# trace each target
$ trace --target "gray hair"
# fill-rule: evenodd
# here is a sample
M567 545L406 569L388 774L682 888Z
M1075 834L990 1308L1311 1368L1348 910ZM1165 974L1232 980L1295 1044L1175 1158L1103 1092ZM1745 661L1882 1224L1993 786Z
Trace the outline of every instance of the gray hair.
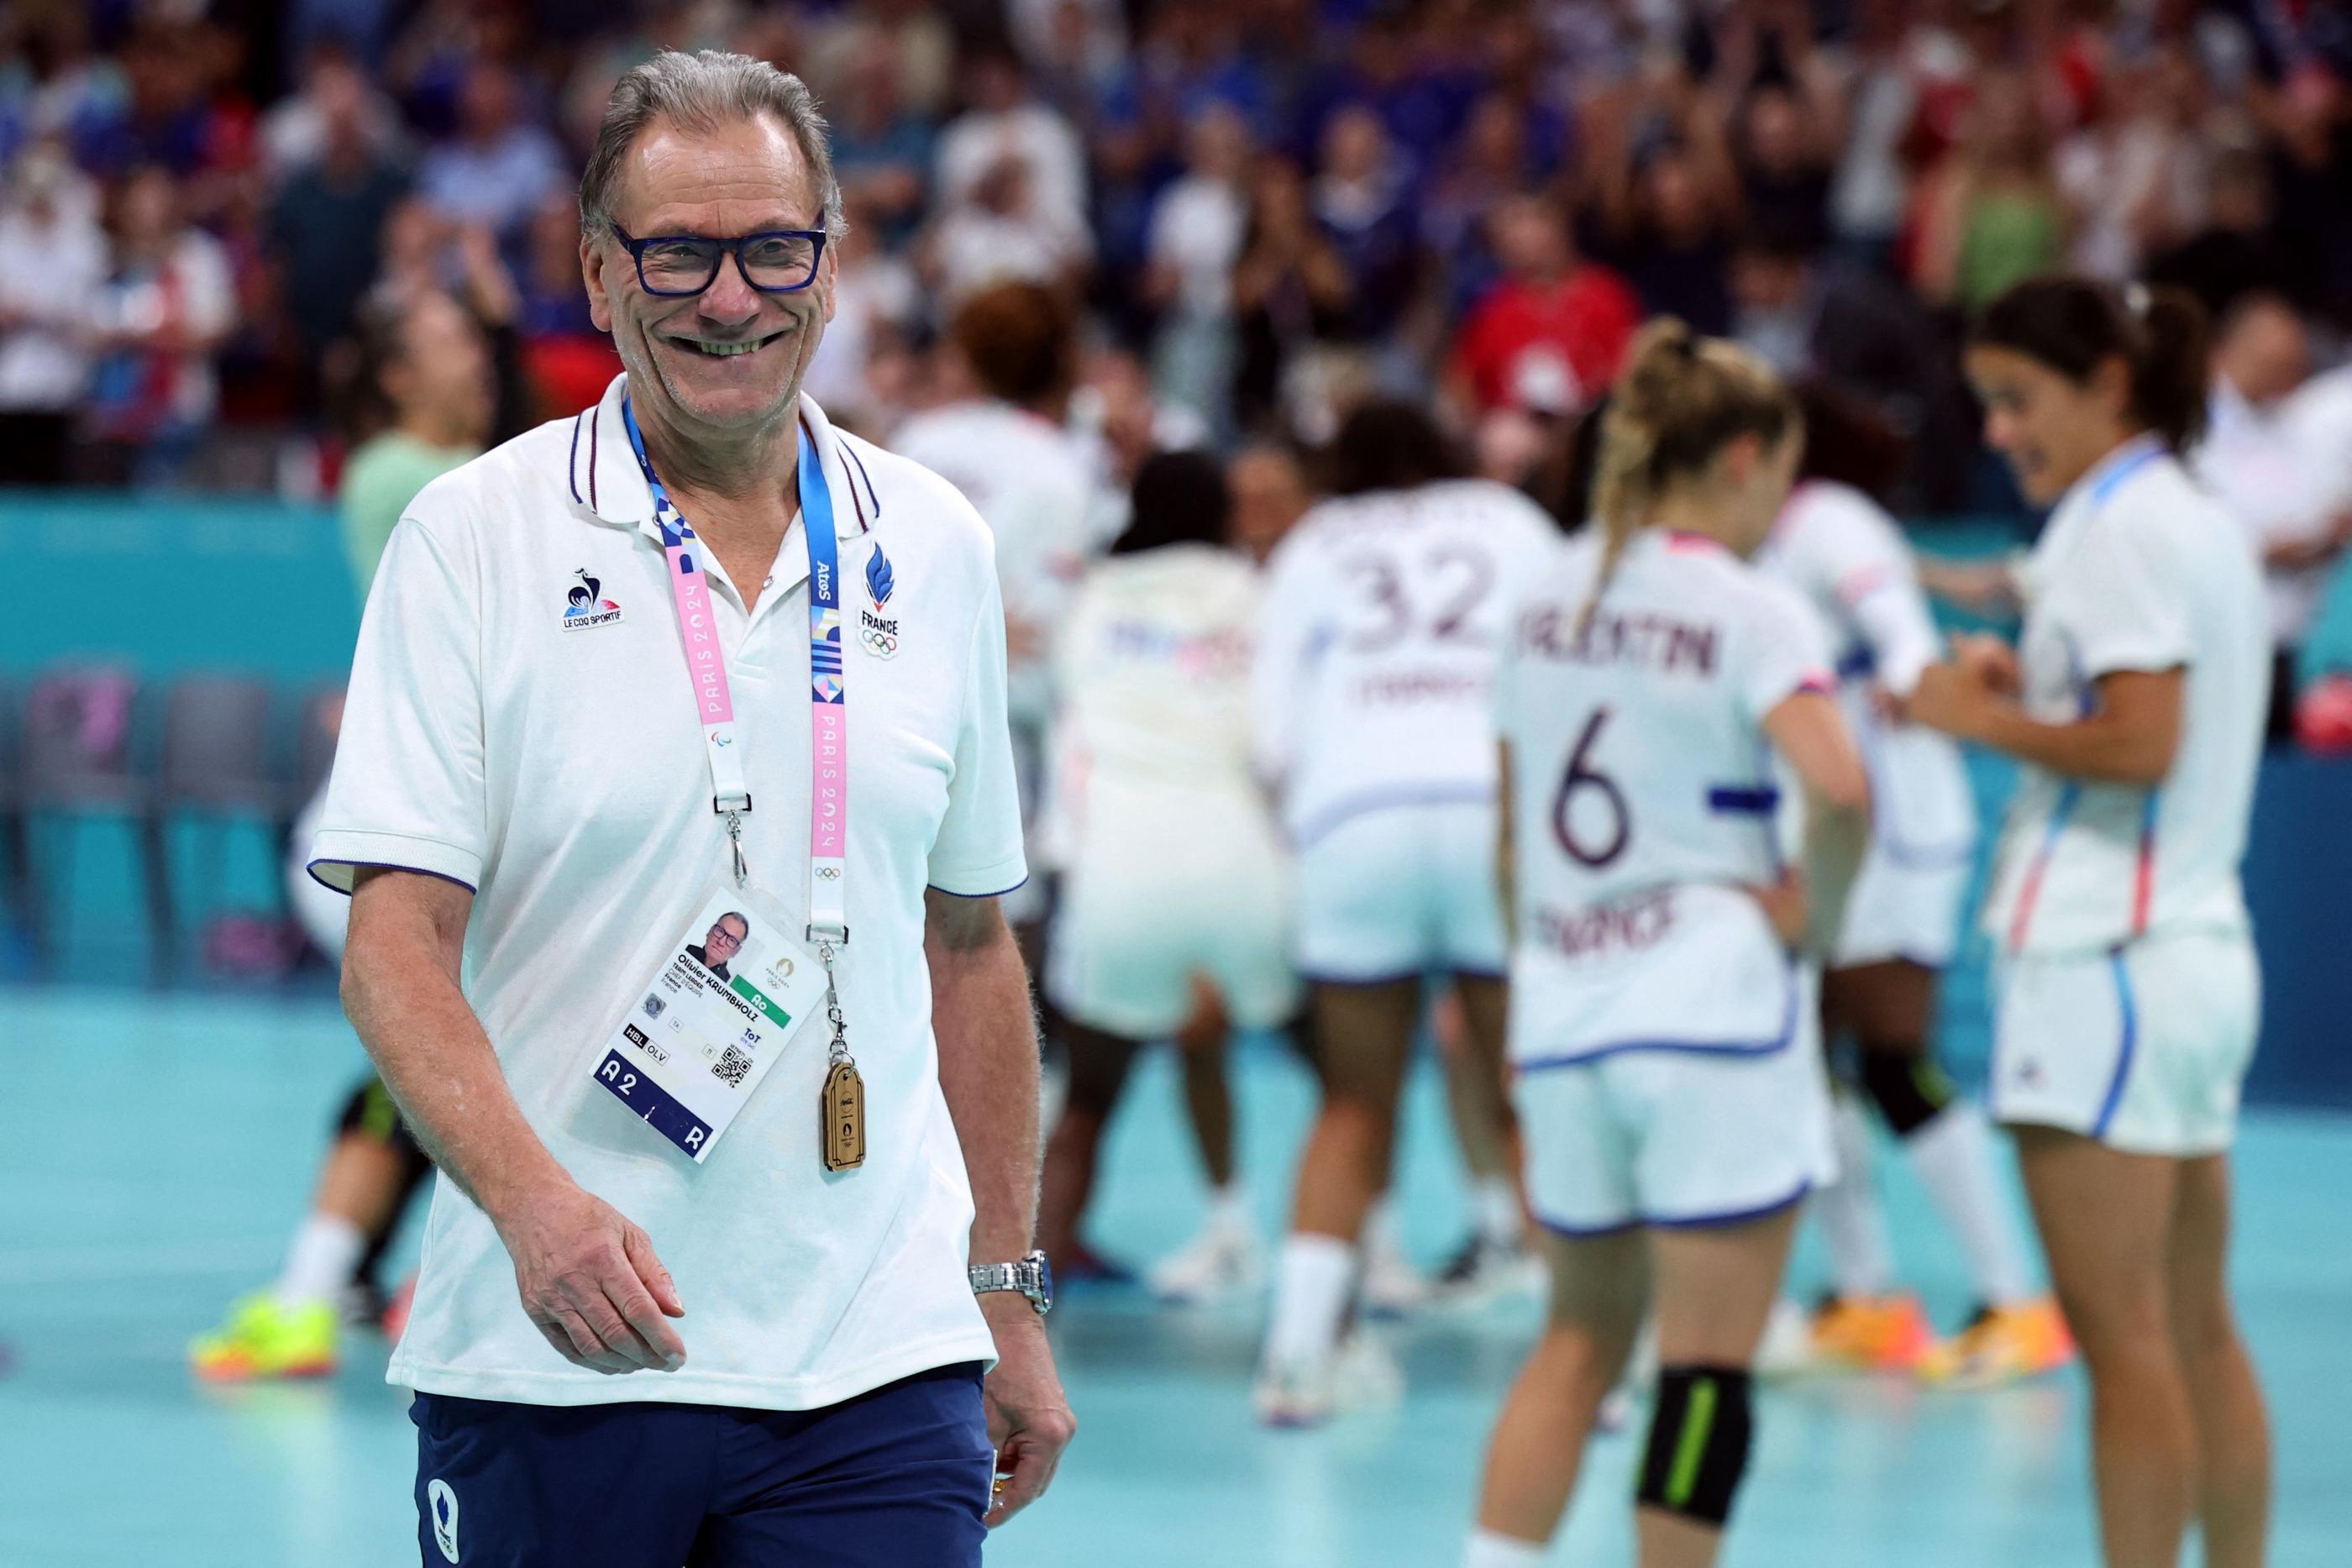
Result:
M821 226L835 243L846 233L842 197L830 156L826 120L803 80L766 62L744 55L710 50L689 53L663 49L623 75L614 87L581 180L578 200L584 235L612 227L611 203L624 162L640 135L657 120L704 134L733 123L771 116L798 141L812 182L820 193Z

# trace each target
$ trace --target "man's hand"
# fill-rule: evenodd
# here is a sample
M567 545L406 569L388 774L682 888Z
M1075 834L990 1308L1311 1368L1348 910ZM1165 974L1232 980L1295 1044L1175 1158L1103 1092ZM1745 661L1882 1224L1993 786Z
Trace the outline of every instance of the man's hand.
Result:
M979 1298L995 1339L999 1362L985 1379L983 1393L989 1437L996 1450L995 1469L1003 1480L984 1521L990 1528L997 1527L1045 1493L1063 1454L1077 1427L1055 1371L1043 1321L1028 1300L1015 1292L991 1292Z
M559 1354L576 1364L613 1375L642 1369L676 1371L686 1360L682 1341L663 1319L683 1317L685 1310L668 1272L657 1259L646 1233L602 1200L569 1183L541 1188L491 1216L514 1263L518 1288L526 1315Z

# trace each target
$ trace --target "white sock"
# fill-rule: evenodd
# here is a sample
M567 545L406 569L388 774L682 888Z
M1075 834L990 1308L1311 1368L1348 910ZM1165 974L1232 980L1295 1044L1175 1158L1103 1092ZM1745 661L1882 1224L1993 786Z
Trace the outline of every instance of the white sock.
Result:
M1366 1254L1402 1260L1403 1250L1391 1197L1383 1191L1368 1208L1360 1234L1360 1245Z
M1475 1531L1469 1540L1461 1561L1463 1568L1539 1568L1549 1554L1547 1543L1527 1542L1481 1528Z
M1832 1124L1833 1142L1840 1169L1838 1178L1816 1196L1814 1203L1831 1254L1833 1289L1840 1297L1850 1299L1882 1295L1890 1289L1895 1273L1890 1239L1872 1181L1868 1125L1861 1108L1849 1094L1834 1096Z
M314 1213L305 1218L296 1233L280 1277L272 1291L279 1303L291 1307L333 1299L349 1281L352 1270L365 1249L366 1237L355 1224L340 1217Z
M1506 1249L1517 1249L1522 1239L1523 1218L1516 1186L1507 1176L1478 1177L1471 1192L1475 1228L1481 1238Z
M1294 1232L1284 1240L1276 1265L1274 1301L1265 1346L1266 1360L1282 1364L1315 1363L1331 1355L1354 1281L1358 1249L1335 1237Z
M1964 1246L1980 1299L1997 1307L2027 1301L2033 1292L2022 1240L1997 1178L1990 1129L1983 1113L1973 1102L1958 1099L1901 1141L1925 1187Z
M1228 1184L1212 1189L1206 1227L1215 1231L1238 1233L1255 1231L1248 1192L1237 1177Z

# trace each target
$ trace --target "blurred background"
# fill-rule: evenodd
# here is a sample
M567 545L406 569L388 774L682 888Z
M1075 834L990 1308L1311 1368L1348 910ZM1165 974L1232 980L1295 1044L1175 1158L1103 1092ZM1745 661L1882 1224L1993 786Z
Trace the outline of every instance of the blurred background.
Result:
M1959 563L2021 546L2037 527L1980 443L1955 349L1965 315L2016 280L2053 267L2189 287L2219 319L2214 432L2199 466L2263 544L2293 685L2273 726L2249 873L2268 979L2266 1032L2250 1092L2284 1131L2249 1157L2250 1319L2335 1355L2352 1294L2352 1238L2330 1200L2352 1170L2340 895L2352 872L2352 12L2324 0L1005 0L565 5L541 0L8 0L0 21L0 1053L22 1124L0 1161L0 1563L397 1563L410 1547L401 1402L356 1364L324 1390L193 1391L180 1345L276 1253L358 1053L283 891L297 816L331 763L339 694L374 550L416 486L471 451L591 403L619 365L581 298L575 178L612 82L655 47L737 48L804 76L828 110L849 221L838 305L808 386L835 420L877 440L973 387L947 328L964 301L1006 280L1043 285L1083 320L1079 382L1062 410L1110 511L1147 455L1189 445L1231 459L1244 544L1262 555L1314 495L1317 451L1350 402L1376 390L1430 400L1486 473L1580 522L1580 443L1640 320L1669 311L1837 394L1867 433L1867 481L1931 556ZM1203 1542L1245 1563L1440 1561L1465 1515L1476 1441L1532 1318L1432 1331L1415 1371L1457 1406L1259 1452L1242 1405L1255 1320L1171 1322L1116 1302L1056 1317L1087 1434L1056 1497L1000 1546L1012 1562L1191 1562ZM2028 1494L2001 1562L2089 1562L2069 1408L2046 1388L1958 1421ZM1141 1250L1181 1234L1197 1206L1166 1092L1121 1124L1097 1228ZM2283 1451L2282 1563L2352 1562L2352 1510L2325 1482L2352 1463L2352 1422L2315 1409ZM1816 1410L1866 1524L1804 1562L1892 1562L1906 1501L1829 1405ZM1243 1085L1269 1216L1307 1101L1304 1076L1270 1047ZM1423 1083L1408 1208L1434 1218L1455 1181ZM1971 964L1947 987L1946 1056L1973 1071L1985 1049L1980 980ZM135 1506L112 1495L126 1457L157 1490ZM1089 1555L1111 1519L1156 1543ZM1989 813L2006 780L1978 773Z

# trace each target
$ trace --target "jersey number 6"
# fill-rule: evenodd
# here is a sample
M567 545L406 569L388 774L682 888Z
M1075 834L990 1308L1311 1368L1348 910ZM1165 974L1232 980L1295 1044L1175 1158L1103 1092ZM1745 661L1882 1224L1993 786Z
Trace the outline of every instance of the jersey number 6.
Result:
M1591 766L1591 756L1612 711L1605 706L1595 709L1578 738L1552 804L1551 820L1556 838L1570 857L1595 872L1612 863L1627 850L1631 831L1630 810L1625 796L1615 780ZM1604 839L1594 848L1580 839L1571 820L1578 796L1597 791L1609 810L1611 828Z

